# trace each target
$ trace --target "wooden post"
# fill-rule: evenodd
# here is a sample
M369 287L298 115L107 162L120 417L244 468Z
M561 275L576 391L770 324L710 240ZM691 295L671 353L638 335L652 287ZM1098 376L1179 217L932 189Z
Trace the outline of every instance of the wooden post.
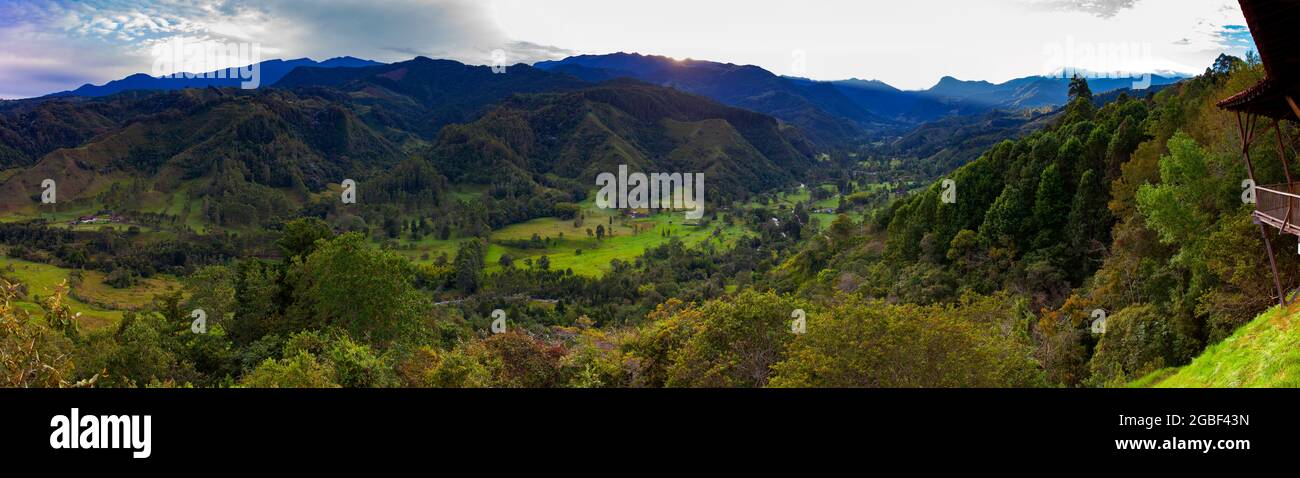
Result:
M1291 96L1286 96L1286 101L1296 116L1298 121L1300 119L1300 108L1295 101Z
M1282 164L1287 185L1287 192L1291 194L1295 194L1293 181L1289 169L1289 161L1286 154L1286 149L1283 140L1281 128L1279 120L1273 118L1273 125L1277 142L1279 160ZM1291 197L1286 197L1287 204L1285 212L1285 218L1281 229L1284 233L1291 224L1292 213L1295 203L1295 199Z
M1247 167L1249 178L1258 187L1249 153L1250 146L1254 138L1254 114L1247 113L1244 123L1241 117L1241 113L1237 112L1237 121L1242 143L1242 155ZM1258 221L1262 237L1264 241L1275 286L1278 297L1279 305L1285 306L1286 298L1282 288L1271 241L1265 223Z
M1280 121L1274 118L1274 127L1276 135L1279 157L1283 167L1286 180L1288 184L1288 192L1293 194L1295 193L1292 187L1292 178L1289 169L1289 161L1286 156L1286 149L1281 130Z

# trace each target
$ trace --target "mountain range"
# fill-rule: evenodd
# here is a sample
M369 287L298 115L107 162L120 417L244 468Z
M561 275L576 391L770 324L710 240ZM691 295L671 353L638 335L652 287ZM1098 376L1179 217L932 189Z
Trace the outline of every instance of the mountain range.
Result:
M224 87L239 87L244 80L239 78L217 78L217 72L206 72L193 78L179 77L156 77L140 73L99 85L86 84L76 89L52 94L47 96L56 97L78 96L83 97L100 97L132 90L175 90L187 88ZM319 62L306 58L287 60L276 59L260 62L258 66L261 85L272 85L295 69L301 67L334 68L353 68L382 64L374 61L345 56L334 58Z
M485 185L512 197L543 199L544 205L491 221L495 226L548 213L555 203L581 201L595 174L625 164L651 171L703 171L712 178L705 186L712 199L740 198L792 182L814 164L815 148L800 131L768 115L721 104L705 97L625 78L594 85L567 75L515 64L503 75L486 66L469 66L452 61L418 58L405 62L348 68L298 67L270 88L254 90L210 87L162 91L133 90L102 97L56 97L0 103L0 211L33 210L32 196L45 178L58 178L59 209L106 208L131 214L165 214L183 221L227 227L268 226L313 206L314 198L348 177L359 181L359 194L377 203L390 201L435 208L444 199L448 182Z
M469 78L465 74L489 74L452 61L415 58L416 63L404 62L404 71L373 61L344 56L320 62L307 59L265 61L260 64L262 86L296 88L313 86L341 89L358 102L384 105L373 120L428 137L445 125L470 120L482 107L514 93L557 91L626 77L711 98L724 104L763 113L800 128L809 140L826 147L851 147L876 138L901 136L920 124L956 116L982 115L995 110L1048 110L1067 102L1069 78L1063 75L1021 77L1001 83L961 80L948 75L926 90L902 90L877 80L821 81L778 75L756 66L625 53L599 55L585 55L510 67L507 76ZM238 86L240 78L158 78L139 74L100 85L88 85L50 97L99 97L126 91ZM1133 78L1090 78L1091 89L1098 94L1133 87ZM1152 88L1179 82L1178 76L1150 75ZM413 74L406 90L394 89L397 78ZM557 74L542 78L539 71Z
M390 64L354 59L270 61L262 63L263 88L245 91L233 85L238 79L159 79L140 75L38 99L0 102L0 210L31 209L31 194L45 178L60 178L59 195L75 206L110 206L116 210L168 214L221 226L268 225L311 206L313 198L345 178L357 178L365 195L433 208L446 197L448 184L479 184L503 198L546 199L490 221L496 226L551 213L553 204L581 201L596 174L624 164L642 170L706 172L708 193L721 200L737 199L804 179L821 152L841 148L858 151L869 141L877 153L934 163L920 172L932 176L969 161L971 153L1040 123L1025 109L1047 109L1065 101L1067 85L1063 79L1032 77L999 84L945 78L927 91L905 91L871 79L824 82L776 75L758 67L617 53L506 67L506 71L422 57ZM1098 93L1127 84L1122 81L1094 83Z
M859 138L852 135L885 132L899 134L918 124L951 116L978 115L994 110L1040 109L1063 105L1068 99L1069 78L1062 75L1024 77L997 84L984 81L965 81L946 76L930 89L915 91L901 90L878 80L817 81L803 78L780 76L758 67L696 60L676 60L668 57L623 53L575 56L561 60L536 63L536 68L565 73L590 81L604 81L612 78L627 77L707 96L723 103L770 114L805 129L811 137L823 144L833 144L836 138ZM1089 79L1092 90L1097 93L1132 87L1134 79ZM1163 85L1180 81L1179 77L1152 75L1151 85Z

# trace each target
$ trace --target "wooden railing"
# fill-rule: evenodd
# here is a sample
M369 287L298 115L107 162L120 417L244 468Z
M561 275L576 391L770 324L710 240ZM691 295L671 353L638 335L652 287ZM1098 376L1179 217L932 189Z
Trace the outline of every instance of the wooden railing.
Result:
M1284 184L1279 185L1259 186L1255 187L1256 199L1256 208L1255 215L1260 221L1278 229L1284 233L1300 235L1300 195L1288 191L1300 191L1300 183L1290 185Z

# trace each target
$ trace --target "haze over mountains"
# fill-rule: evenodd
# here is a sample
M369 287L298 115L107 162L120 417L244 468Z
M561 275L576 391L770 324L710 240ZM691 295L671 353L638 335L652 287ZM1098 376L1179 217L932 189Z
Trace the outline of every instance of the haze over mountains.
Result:
M662 56L618 53L601 55L585 55L510 67L510 74L490 82L515 85L479 91L481 82L490 78L463 78L464 69L415 72L420 78L408 92L430 112L418 121L428 123L422 132L454 122L467 121L465 107L505 99L501 92L537 92L568 88L620 78L629 78L704 96L724 104L765 113L800 128L810 140L828 146L845 145L881 135L896 136L920 124L953 116L978 115L996 110L1049 109L1067 102L1069 78L1062 75L1023 77L1000 83L944 77L928 90L901 90L878 80L819 81L778 75L757 66L695 60L677 60ZM392 80L371 75L382 63L347 56L319 62L308 59L262 61L260 85L285 87L320 86L341 87L354 80L372 78L366 85L384 91ZM172 90L184 88L235 87L243 80L235 78L157 78L139 74L100 85L89 85L49 96L99 97L130 90ZM1131 88L1137 80L1128 78L1096 78L1088 80L1095 94ZM1152 74L1150 86L1173 84L1182 78ZM521 86L538 80L537 70L559 74L572 79L552 78L528 87Z
M586 55L535 64L537 68L565 73L591 81L628 77L708 96L724 103L770 114L804 128L817 139L855 129L859 132L893 128L901 128L954 115L978 114L997 109L1034 109L1063 105L1068 99L1069 77L1030 76L996 84L983 81L964 81L946 76L930 89L917 91L900 90L880 81L855 79L827 82L778 75L757 67L695 60L676 60L669 57L617 53L606 55ZM1093 91L1097 93L1132 87L1135 79L1090 79ZM1178 82L1181 78L1151 75L1152 86Z
M74 96L95 97L106 96L124 91L137 90L175 90L187 88L224 87L240 87L240 83L247 80L239 78L218 78L215 72L199 72L203 74L194 78L178 77L156 77L140 73L99 85L86 84L74 90L55 93L47 96L54 97ZM261 86L270 86L295 69L301 67L338 68L352 68L382 64L378 62L345 56L334 58L319 62L306 58L290 60L270 60L259 63Z

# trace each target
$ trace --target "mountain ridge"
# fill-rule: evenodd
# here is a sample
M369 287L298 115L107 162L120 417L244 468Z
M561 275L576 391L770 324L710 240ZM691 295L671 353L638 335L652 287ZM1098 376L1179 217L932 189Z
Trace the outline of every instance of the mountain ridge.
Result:
M120 79L107 82L101 85L85 84L75 89L47 95L41 98L74 96L87 97L99 97L134 90L174 90L187 88L222 87L235 87L245 80L238 78L217 78L217 72L225 72L224 69L211 72L203 72L195 78L184 78L156 77L143 73L136 73ZM261 86L270 86L298 67L351 68L379 65L383 63L343 55L318 62L309 58L302 58L287 60L275 59L258 62Z

